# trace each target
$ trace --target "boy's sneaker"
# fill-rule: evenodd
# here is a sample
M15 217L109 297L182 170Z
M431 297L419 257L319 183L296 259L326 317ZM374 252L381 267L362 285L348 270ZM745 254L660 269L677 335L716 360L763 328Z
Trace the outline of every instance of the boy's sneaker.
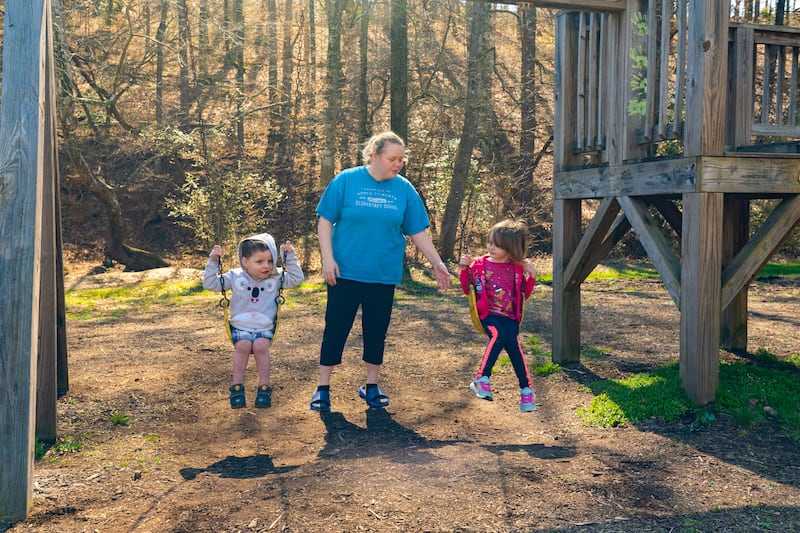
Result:
M536 408L535 401L536 403L536 397L534 391L530 388L526 387L521 389L520 404L520 411L525 412L534 411Z
M229 388L230 394L230 400L231 408L236 409L245 407L245 393L243 384L234 384Z
M470 383L470 389L475 393L477 397L482 399L493 400L493 395L491 389L489 378L485 376L476 379Z
M257 393L254 405L257 408L267 408L271 406L271 398L272 388L262 384L257 389Z

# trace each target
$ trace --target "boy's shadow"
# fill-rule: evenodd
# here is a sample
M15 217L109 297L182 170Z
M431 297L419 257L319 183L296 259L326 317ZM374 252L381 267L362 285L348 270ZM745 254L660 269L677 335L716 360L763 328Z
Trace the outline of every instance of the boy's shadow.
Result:
M319 412L327 431L325 438L326 444L317 456L322 459L350 457L377 456L381 455L412 463L431 462L436 459L427 450L455 444L455 441L430 440L395 421L390 413L381 408L368 408L366 412L366 429L347 420L341 412Z
M203 472L215 473L224 478L232 478L241 479L262 477L271 474L279 474L287 472L297 468L296 466L276 467L269 455L259 454L254 456L244 457L229 456L212 464L205 468L183 468L179 471L181 475L186 481L195 479L197 475Z

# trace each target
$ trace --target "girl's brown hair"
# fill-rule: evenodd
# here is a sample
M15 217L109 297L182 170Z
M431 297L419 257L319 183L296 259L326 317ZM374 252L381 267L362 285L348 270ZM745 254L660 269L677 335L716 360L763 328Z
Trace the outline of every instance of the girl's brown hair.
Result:
M525 222L517 220L507 219L494 225L490 230L488 236L488 241L507 252L511 261L515 263L522 263L527 255L528 232L528 228Z

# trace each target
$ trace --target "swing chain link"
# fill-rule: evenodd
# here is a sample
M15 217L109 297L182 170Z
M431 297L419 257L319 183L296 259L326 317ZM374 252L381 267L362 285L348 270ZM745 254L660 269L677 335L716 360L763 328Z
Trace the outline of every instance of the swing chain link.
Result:
M223 275L222 262L221 257L218 257L218 261L219 269L218 276L220 280L222 297L217 304L224 309L230 307L230 301L226 294L225 281Z

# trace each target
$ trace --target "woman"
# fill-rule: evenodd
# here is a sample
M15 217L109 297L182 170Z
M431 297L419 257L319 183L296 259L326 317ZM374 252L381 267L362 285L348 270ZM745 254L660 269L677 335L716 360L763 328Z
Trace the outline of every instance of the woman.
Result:
M407 235L432 265L440 291L449 288L450 274L435 248L427 231L429 219L420 196L409 181L399 174L406 162L404 141L393 132L385 132L369 138L362 151L364 165L343 171L333 179L324 192L317 207L319 244L322 258L322 272L327 285L326 323L320 353L319 385L312 398L310 408L316 411L329 411L331 407L330 394L330 379L334 367L341 363L343 350L360 305L362 310L363 358L366 365L366 384L359 388L359 394L370 407L387 407L390 399L378 385L378 375L384 356L385 338L390 322L395 286L401 282Z

